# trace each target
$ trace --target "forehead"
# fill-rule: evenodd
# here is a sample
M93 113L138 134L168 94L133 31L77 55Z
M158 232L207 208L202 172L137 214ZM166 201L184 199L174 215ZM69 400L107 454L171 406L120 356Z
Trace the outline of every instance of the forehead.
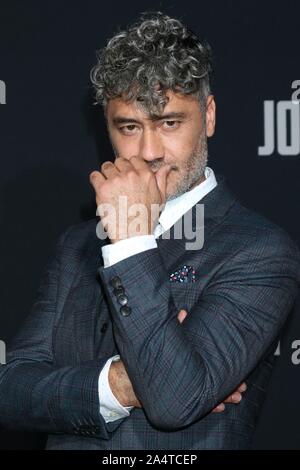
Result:
M189 95L185 95L171 91L167 91L166 95L169 99L162 112L156 115L164 115L173 112L180 112L188 114L199 111L199 103L198 99L193 96ZM121 98L115 98L109 100L107 106L107 117L111 119L117 115L120 115L135 118L143 119L149 118L149 113L138 105L136 101L129 103Z

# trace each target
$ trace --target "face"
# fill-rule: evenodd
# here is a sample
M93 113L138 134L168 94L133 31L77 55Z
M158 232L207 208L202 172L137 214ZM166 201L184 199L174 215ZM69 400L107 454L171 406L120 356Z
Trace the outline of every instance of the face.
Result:
M122 98L115 98L108 101L106 112L107 126L111 142L116 156L128 159L135 155L144 160L153 172L166 164L170 164L172 169L169 173L167 181L167 201L187 191L205 179L204 172L207 161L207 138L213 135L215 127L215 112L216 108L213 94L207 98L206 109L202 113L198 100L194 97L168 91L169 100L161 114L151 115L135 102L127 103Z

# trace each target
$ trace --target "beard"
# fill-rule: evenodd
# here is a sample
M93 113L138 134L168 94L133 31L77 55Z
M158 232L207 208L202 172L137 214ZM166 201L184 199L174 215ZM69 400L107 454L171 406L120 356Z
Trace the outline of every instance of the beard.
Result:
M208 160L208 156L207 141L205 133L201 135L197 145L189 157L181 168L176 167L180 173L181 177L177 182L174 188L170 194L167 193L166 201L172 200L190 190L195 186L200 183L201 180L204 179L204 175Z

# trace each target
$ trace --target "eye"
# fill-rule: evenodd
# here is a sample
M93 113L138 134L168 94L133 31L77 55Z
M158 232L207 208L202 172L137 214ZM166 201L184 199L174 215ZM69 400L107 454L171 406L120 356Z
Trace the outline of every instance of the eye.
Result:
M120 127L119 129L122 133L127 134L132 134L134 130L137 126L133 124L129 125L128 125Z
M168 124L164 127L167 129L174 130L172 129L177 129L180 123L180 121L170 120L166 121L164 121L163 125Z

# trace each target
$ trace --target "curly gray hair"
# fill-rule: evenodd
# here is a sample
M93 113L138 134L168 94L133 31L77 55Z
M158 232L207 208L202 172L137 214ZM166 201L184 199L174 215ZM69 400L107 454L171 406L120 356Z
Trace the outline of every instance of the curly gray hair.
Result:
M97 64L91 69L90 77L95 90L96 104L102 104L105 113L108 99L120 97L130 102L134 100L141 102L141 106L152 112L162 111L168 100L165 93L167 90L196 96L199 100L201 106L205 104L207 96L211 93L210 84L210 75L212 71L211 48L206 42L201 43L197 36L177 19L172 18L160 11L156 12L143 12L140 17L140 21L136 22L126 30L119 32L108 41L106 47L96 52Z

